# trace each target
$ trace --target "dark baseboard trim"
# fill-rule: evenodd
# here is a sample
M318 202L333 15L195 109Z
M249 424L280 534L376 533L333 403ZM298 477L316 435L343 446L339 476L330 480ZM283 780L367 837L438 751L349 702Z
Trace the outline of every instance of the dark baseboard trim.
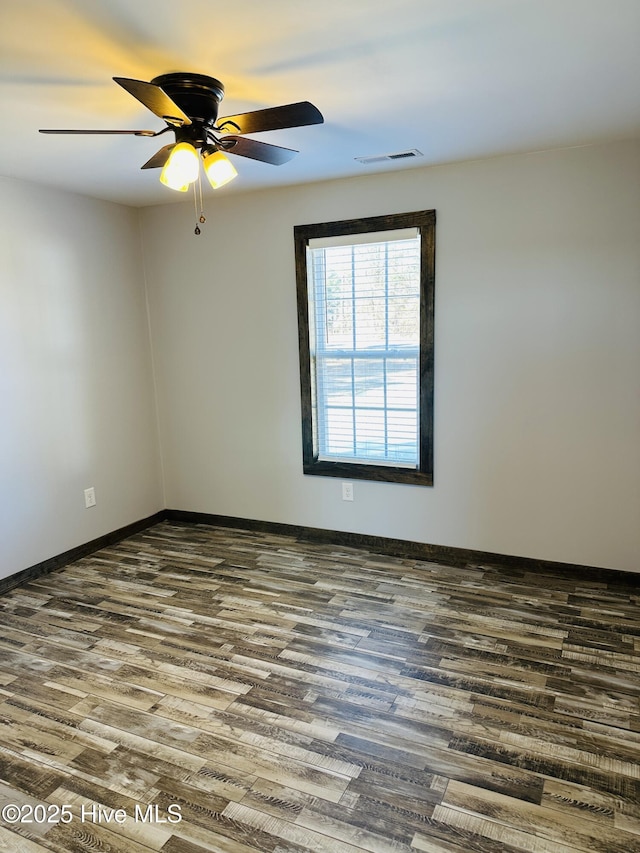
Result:
M297 539L364 549L390 556L436 562L457 567L480 564L506 570L511 574L541 574L570 579L582 578L587 582L622 584L636 588L640 586L640 573L501 554L447 546L429 544L377 536L235 517L196 512L167 509L164 518L171 522L199 524L292 536Z
M61 568L101 549L107 547L146 529L166 519L168 514L163 510L154 515L125 526L67 551L0 580L0 595L31 580Z

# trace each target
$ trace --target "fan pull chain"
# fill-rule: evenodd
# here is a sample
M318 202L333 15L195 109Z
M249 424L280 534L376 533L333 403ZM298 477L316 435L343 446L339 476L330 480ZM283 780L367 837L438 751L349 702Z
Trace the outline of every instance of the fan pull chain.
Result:
M204 215L203 202L202 187L201 176L199 172L198 177L198 185L200 205L200 214L199 221L202 225L206 222L206 218Z
M206 218L204 214L203 205L202 186L200 173L199 172L197 181L200 205L200 214L198 218L198 201L196 193L196 183L193 184L194 192L194 207L195 215L199 223L203 225L206 221ZM194 234L198 237L201 233L201 229L197 223L194 230Z
M197 203L196 186L194 182L193 187L194 207L195 215L197 219ZM199 236L201 233L201 229L197 223L194 230L194 235Z

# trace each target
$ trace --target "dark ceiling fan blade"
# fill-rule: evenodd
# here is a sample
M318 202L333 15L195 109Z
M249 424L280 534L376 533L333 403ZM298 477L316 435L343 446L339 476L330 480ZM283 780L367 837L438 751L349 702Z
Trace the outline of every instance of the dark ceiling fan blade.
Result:
M112 79L156 115L164 120L169 124L176 126L191 125L191 120L175 102L160 87L155 84L128 78L115 77Z
M282 129L323 123L324 119L319 110L309 102L305 101L226 117L219 120L217 130L222 131L227 131L243 134Z
M140 169L162 168L166 163L173 148L175 147L176 143L172 143L165 146L153 155Z
M280 165L292 159L298 152L298 151L238 136L225 136L221 141L222 145L221 150L230 153L275 165Z
M94 135L107 134L130 135L149 137L154 137L159 133L149 130L114 130L92 129L40 129L39 132L46 134L90 134Z

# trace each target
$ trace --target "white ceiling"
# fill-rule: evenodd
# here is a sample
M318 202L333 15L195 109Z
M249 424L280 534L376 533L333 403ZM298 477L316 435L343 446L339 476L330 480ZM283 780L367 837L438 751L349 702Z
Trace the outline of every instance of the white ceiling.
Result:
M2 0L0 7L0 173L136 206L185 199L158 183L158 171L138 168L169 139L105 136L47 136L37 133L39 127L161 129L164 124L110 79L115 75L145 80L170 71L191 71L219 78L227 89L220 116L303 100L311 100L324 114L325 125L273 132L254 137L301 151L295 159L279 167L234 157L240 176L223 193L571 145L640 135L640 0L290 0ZM353 158L412 149L420 149L423 158L364 167Z

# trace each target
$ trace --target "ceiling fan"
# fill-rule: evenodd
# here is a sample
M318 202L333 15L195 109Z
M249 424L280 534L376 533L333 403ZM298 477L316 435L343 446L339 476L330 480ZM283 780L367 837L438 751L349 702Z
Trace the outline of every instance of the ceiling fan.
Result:
M279 166L296 155L298 151L246 138L246 134L324 123L323 116L314 105L306 101L218 118L219 105L224 96L224 86L218 79L204 75L186 72L175 72L158 76L147 82L117 76L113 80L164 121L166 126L159 131L143 130L40 129L41 134L115 134L156 137L172 130L176 141L164 146L142 165L142 169L162 168L161 181L173 189L184 191L199 178L200 157L209 181L216 188L231 180L237 173L225 154L233 154Z

